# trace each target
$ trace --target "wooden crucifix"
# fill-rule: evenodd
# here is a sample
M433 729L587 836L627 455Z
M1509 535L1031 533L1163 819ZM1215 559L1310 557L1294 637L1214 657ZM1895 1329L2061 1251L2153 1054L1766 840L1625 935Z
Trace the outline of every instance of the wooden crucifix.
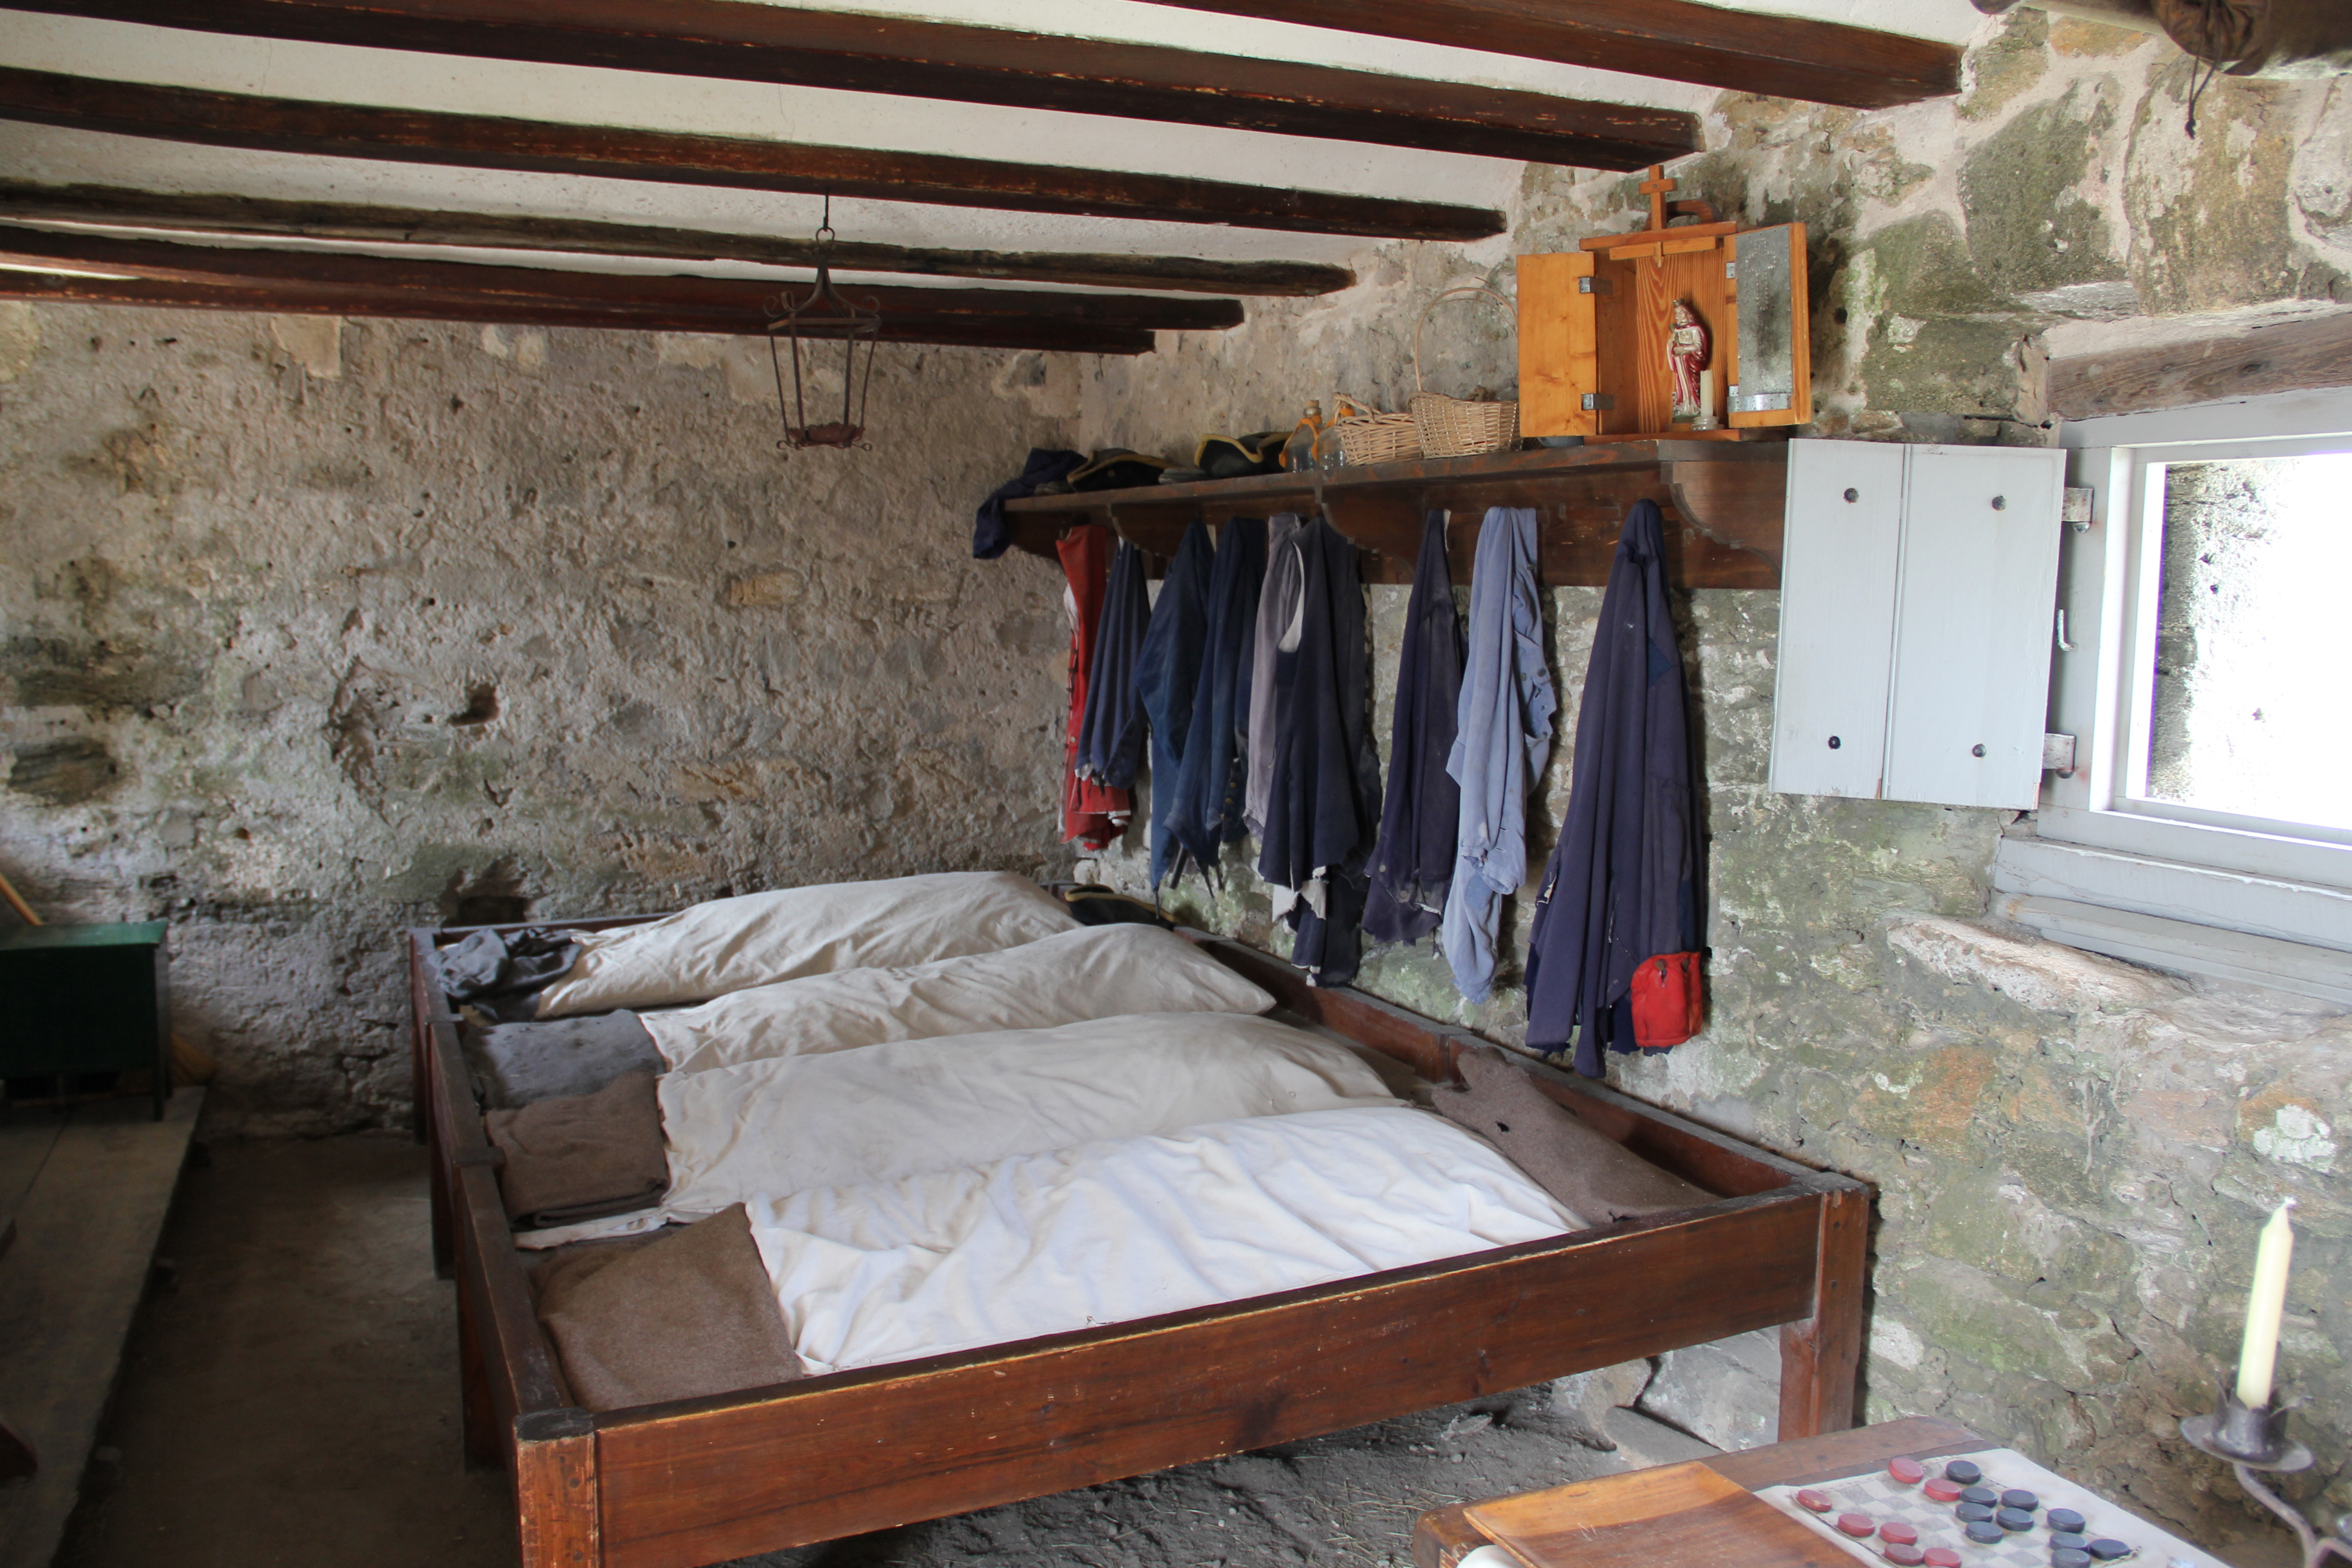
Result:
M1663 174L1663 165L1654 164L1647 171L1648 177L1638 187L1639 191L1648 196L1650 208L1649 230L1655 231L1666 228L1668 214L1668 194L1677 188L1678 181Z

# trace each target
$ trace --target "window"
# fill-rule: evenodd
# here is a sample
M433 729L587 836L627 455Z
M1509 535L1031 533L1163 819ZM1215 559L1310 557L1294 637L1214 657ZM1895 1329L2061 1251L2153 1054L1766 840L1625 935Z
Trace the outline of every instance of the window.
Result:
M2064 541L2053 655L2051 730L2075 737L2075 767L2046 775L2040 809L2004 837L1994 870L2003 912L2063 941L2160 966L2246 980L2352 1003L2352 394L2293 394L2224 405L2077 422L2065 427L2071 483L2095 491L2091 522L2071 526Z

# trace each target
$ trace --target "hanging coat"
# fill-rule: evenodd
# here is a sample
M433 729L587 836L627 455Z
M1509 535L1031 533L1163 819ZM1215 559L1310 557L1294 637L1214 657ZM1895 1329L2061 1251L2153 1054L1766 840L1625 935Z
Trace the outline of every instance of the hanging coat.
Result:
M1631 993L1634 971L1646 958L1696 951L1701 937L1705 828L1688 731L1684 668L1666 598L1660 511L1644 500L1633 506L1619 542L1595 637L1577 727L1568 818L1548 870L1533 924L1527 969L1529 1046L1551 1054L1566 1049L1574 1036L1576 1070L1589 1077L1603 1076L1602 1047L1629 1052L1635 1045Z
M1381 826L1372 858L1364 930L1377 942L1415 942L1437 927L1455 860L1461 789L1446 768L1455 735L1463 663L1462 632L1455 610L1445 540L1445 513L1433 510L1427 517L1407 609L1402 644Z
M1197 519L1187 528L1165 577L1138 657L1134 687L1150 724L1150 883L1156 893L1164 877L1176 847L1171 822L1185 745L1189 735L1206 632L1206 606L1212 555L1209 530Z
M1248 710L1244 816L1246 831L1263 839L1273 783L1276 730L1274 669L1277 643L1297 617L1303 574L1298 542L1305 526L1297 514L1280 513L1268 520L1267 563L1252 638L1252 680Z
M1475 561L1466 659L1449 771L1461 786L1455 861L1440 940L1462 994L1481 1005L1491 995L1501 900L1527 881L1527 815L1529 791L1548 765L1558 701L1546 659L1537 572L1539 516L1534 510L1493 508L1485 516Z
M1071 624L1069 670L1071 691L1061 773L1064 840L1076 840L1088 851L1100 851L1121 828L1129 815L1129 797L1125 790L1115 790L1078 778L1075 764L1111 548L1108 529L1087 526L1072 529L1055 546L1066 577L1066 604Z
M1171 829L1181 848L1206 873L1219 864L1223 845L1244 837L1241 812L1256 611L1265 569L1266 523L1259 519L1234 518L1221 531L1208 589L1203 657L1171 810Z
M1307 525L1297 540L1302 587L1295 636L1279 639L1274 662L1276 743L1272 786L1258 867L1265 879L1298 895L1285 914L1297 932L1292 961L1324 986L1352 981L1359 968L1360 924L1368 886L1365 869L1381 814L1378 759L1371 739L1365 607L1354 544L1320 519Z
M1078 777L1115 789L1131 790L1142 758L1146 728L1144 713L1135 692L1134 671L1151 614L1143 552L1126 541L1119 541L1111 562L1090 669L1076 762Z

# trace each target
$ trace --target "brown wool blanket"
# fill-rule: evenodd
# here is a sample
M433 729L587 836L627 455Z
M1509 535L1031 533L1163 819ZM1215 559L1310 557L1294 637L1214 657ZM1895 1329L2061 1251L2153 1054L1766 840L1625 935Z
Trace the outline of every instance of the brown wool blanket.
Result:
M1498 1048L1488 1047L1463 1054L1458 1062L1463 1087L1441 1086L1434 1091L1434 1105L1444 1115L1495 1144L1530 1178L1590 1226L1715 1203L1717 1196L1640 1157L1589 1125L1545 1094L1528 1073L1512 1064Z
M644 1208L660 1201L670 1179L654 1072L626 1072L595 1093L541 1100L518 1109L486 1112L485 1130L504 1158L499 1179L508 1215L520 1229L559 1225Z

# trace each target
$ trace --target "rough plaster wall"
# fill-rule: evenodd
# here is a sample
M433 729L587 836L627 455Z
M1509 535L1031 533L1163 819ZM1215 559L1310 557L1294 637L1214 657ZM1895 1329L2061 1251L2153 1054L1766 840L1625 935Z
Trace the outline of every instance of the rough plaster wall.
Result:
M2352 1021L2291 998L2208 989L1997 931L1982 922L2000 813L1778 795L1765 788L1777 595L1702 590L1682 605L1710 796L1713 1017L1706 1034L1657 1059L1619 1059L1612 1076L1633 1094L1878 1186L1867 1414L1946 1413L2212 1542L2263 1531L2224 1472L2179 1443L2176 1417L2210 1404L2213 1371L2234 1362L2256 1225L2280 1196L2298 1197L2300 1240L2281 1366L2321 1465L2294 1486L2319 1515L2350 1509L2352 1171L2339 1150L2352 1072ZM1686 189L1753 223L1801 219L1810 225L1818 434L2039 443L2042 333L2193 332L2164 313L2326 309L2352 300L2352 84L2218 81L2200 100L2199 137L2185 136L2186 60L2150 37L2020 10L1973 49L1961 99L1869 114L1726 97L1707 119L1711 152L1676 165ZM1223 338L1189 338L1152 361L1103 367L1087 387L1086 441L1175 452L1198 432L1288 422L1303 397L1366 390L1395 407L1411 386L1410 325L1432 290L1460 277L1510 276L1503 251L1403 246L1379 252L1350 295L1285 307ZM1633 179L1530 170L1511 247L1541 251L1641 221ZM1367 988L1508 1042L1523 1037L1524 998L1507 984L1485 1009L1463 1005L1435 956L1391 949L1367 962ZM1168 901L1193 920L1279 945L1261 888L1235 851L1216 893L1191 880ZM1600 591L1549 594L1554 669L1571 733ZM1385 748L1405 589L1372 589L1378 734ZM1448 351L1458 394L1508 357L1505 324L1466 316ZM1570 749L1564 733L1535 814L1534 838L1547 848L1563 807ZM1139 833L1095 865L1108 880L1140 888ZM1505 979L1517 978L1528 897L1507 917Z
M223 1130L315 1131L404 1121L408 1106L399 930L412 923L632 911L772 885L933 869L1056 866L1052 764L1067 637L1052 571L1034 560L971 561L971 506L1076 406L1075 379L1034 355L885 348L872 397L875 450L777 457L772 382L762 345L737 339L0 305L0 517L10 570L0 580L0 740L14 754L0 801L0 865L53 920L170 919L177 1026L224 1063L210 1113Z

